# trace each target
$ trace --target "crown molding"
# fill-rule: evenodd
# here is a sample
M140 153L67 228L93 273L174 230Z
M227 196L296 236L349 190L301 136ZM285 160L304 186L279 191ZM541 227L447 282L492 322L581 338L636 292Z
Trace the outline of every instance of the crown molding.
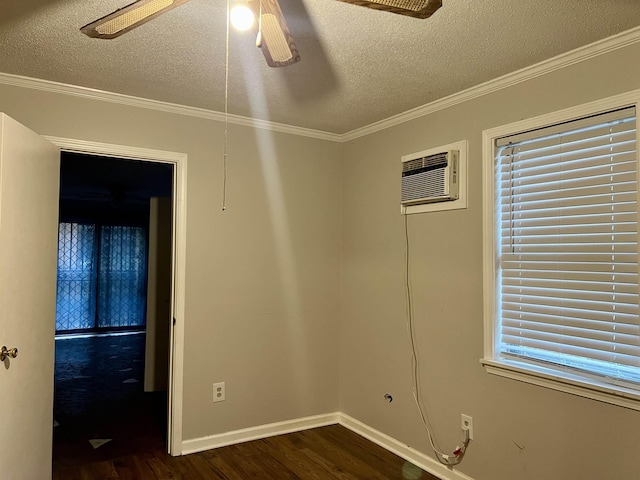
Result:
M344 143L433 113L459 104L518 84L569 66L640 42L640 26L562 54L443 98L343 134L338 134L230 114L228 114L228 123L339 143ZM142 108L222 122L225 122L225 114L221 112L159 101L45 80L0 72L0 84L22 87Z
M621 33L573 50L478 85L435 101L341 135L340 142L347 142L430 114L485 95L501 90L572 65L640 42L640 27L636 27Z
M0 72L0 84L8 85L85 98L152 110L222 122L225 122L225 114L221 112L138 97L56 82ZM228 123L306 137L335 142L340 142L342 137L338 134L273 122L251 118L232 114L228 114Z

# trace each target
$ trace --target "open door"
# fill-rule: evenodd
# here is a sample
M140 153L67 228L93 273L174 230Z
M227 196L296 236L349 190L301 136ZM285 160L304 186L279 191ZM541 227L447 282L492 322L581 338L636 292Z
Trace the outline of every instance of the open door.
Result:
M16 358L5 357L0 363L0 432L4 440L0 451L0 477L10 480L49 480L52 475L53 381L58 221L58 202L60 153L57 147L4 114L0 113L0 347L17 348Z

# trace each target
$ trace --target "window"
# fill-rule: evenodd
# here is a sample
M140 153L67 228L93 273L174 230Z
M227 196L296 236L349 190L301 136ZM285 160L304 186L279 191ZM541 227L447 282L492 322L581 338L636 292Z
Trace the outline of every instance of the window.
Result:
M491 150L491 158L485 158L486 211L485 216L485 307L486 342L484 363L490 372L640 409L640 327L638 301L638 212L636 110L630 107L561 120L547 126L525 125L485 132L485 157Z
M56 331L67 331L93 328L95 317L95 306L92 301L95 297L93 293L95 291L94 272L95 260L94 247L95 225L89 225L66 223L60 223L59 232L56 310Z
M66 332L84 330L107 330L139 328L145 326L146 304L147 244L146 229L137 227L67 223L59 223L59 236L56 332Z

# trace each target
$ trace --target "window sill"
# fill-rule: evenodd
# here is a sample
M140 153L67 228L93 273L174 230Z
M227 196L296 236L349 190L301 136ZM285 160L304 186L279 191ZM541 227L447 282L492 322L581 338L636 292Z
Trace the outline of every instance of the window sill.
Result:
M640 411L640 392L623 387L615 387L596 380L588 380L568 373L561 376L555 371L547 368L530 365L508 360L481 359L480 362L488 373L563 392L635 410Z

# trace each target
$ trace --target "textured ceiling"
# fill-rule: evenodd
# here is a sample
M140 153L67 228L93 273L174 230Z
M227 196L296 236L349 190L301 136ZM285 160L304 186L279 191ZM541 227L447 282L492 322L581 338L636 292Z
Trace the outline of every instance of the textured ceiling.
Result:
M332 0L279 0L302 58L300 63L276 70L267 66L251 32L232 32L230 42L229 113L335 133L345 133L587 44L640 25L640 0L540 0L533 2L518 0L443 0L443 7L425 21L368 9ZM131 0L0 0L0 71L223 112L224 107L226 0L192 0L115 40L90 39L79 32L80 27L126 4Z

